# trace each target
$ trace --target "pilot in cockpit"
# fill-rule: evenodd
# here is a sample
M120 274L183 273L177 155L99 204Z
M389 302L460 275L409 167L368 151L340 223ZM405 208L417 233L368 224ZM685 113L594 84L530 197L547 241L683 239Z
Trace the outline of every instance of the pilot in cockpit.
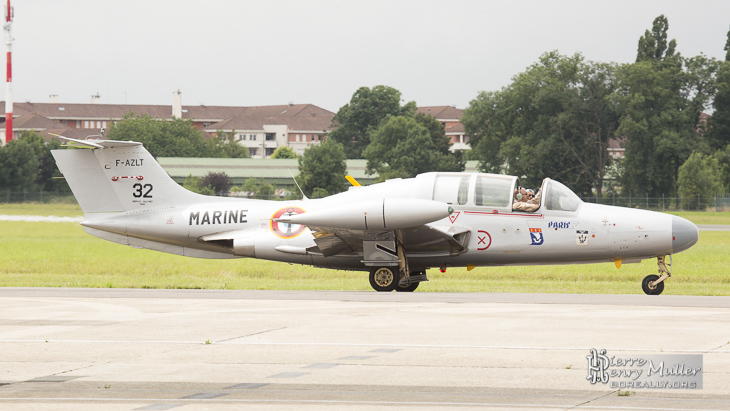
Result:
M535 212L540 206L540 200L542 192L542 188L538 192L536 196L533 189L526 189L522 187L517 187L515 190L515 194L513 206L513 210L523 211L528 212Z

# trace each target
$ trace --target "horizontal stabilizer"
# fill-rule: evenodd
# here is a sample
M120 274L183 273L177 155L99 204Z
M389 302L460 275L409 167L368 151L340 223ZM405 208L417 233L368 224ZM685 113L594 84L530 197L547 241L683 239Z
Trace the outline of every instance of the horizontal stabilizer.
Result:
M83 140L66 137L59 135L51 133L53 135L63 140L75 143L84 146L94 148L103 148L126 147L138 146L142 143L131 141L100 140Z

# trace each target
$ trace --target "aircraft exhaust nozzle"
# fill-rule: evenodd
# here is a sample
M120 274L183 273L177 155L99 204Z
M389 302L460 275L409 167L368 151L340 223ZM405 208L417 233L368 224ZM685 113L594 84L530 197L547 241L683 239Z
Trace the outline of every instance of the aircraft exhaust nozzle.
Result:
M334 227L357 230L394 230L426 224L447 217L453 212L453 208L444 203L430 200L418 199L378 199L351 204L274 219L278 222L304 225L316 227Z

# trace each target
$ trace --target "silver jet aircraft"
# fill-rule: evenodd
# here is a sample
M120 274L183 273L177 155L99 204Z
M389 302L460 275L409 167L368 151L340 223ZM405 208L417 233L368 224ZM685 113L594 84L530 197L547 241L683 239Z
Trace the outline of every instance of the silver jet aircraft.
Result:
M648 294L661 294L671 269L665 257L689 248L698 241L698 228L686 219L657 212L585 203L563 184L546 177L530 211L520 211L513 201L518 178L513 176L473 173L425 173L409 179L396 179L369 186L353 186L348 191L321 199L285 201L268 201L205 196L190 192L174 182L140 143L127 141L65 139L85 149L54 150L52 154L85 214L82 225L87 233L111 241L135 247L200 258L255 258L338 269L369 271L370 284L377 291L414 291L426 278L426 268L465 267L469 270L479 266L567 264L612 262L617 266L656 257L659 275L649 275L642 281L642 290Z

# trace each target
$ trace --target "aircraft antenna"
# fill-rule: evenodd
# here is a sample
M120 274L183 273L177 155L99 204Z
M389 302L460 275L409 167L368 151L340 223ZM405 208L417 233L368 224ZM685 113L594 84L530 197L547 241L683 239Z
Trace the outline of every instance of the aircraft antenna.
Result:
M308 197L306 196L296 180L293 174L290 169L287 169L287 170L291 176L300 192L302 194L303 200L308 200Z
M11 57L12 51L12 43L13 39L11 31L12 27L12 23L14 15L14 11L10 4L10 0L7 0L7 4L5 7L5 21L3 26L5 34L7 48L6 75L6 95L5 108L6 110L5 143L10 142L13 138L13 109L12 86L12 61Z

